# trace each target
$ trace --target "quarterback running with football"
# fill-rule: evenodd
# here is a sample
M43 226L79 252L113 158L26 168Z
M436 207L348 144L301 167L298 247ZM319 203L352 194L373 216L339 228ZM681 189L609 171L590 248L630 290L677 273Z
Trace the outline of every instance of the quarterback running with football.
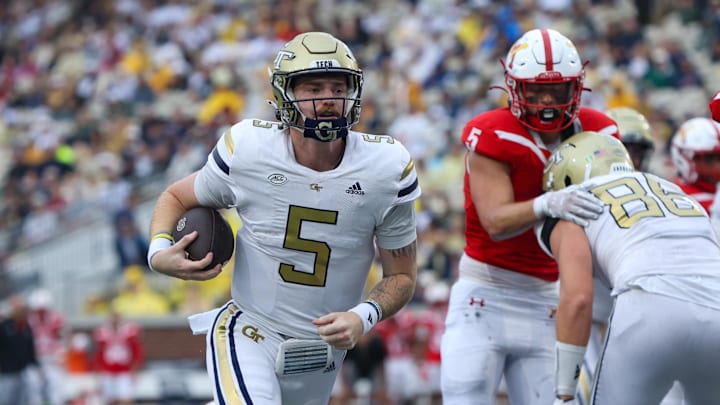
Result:
M559 262L560 294L557 316L556 386L566 392L573 392L590 333L593 305L593 273L611 287L615 302L602 355L599 362L591 396L593 405L657 405L676 380L683 386L685 405L720 405L720 385L716 383L720 370L720 347L717 341L720 330L720 246L704 209L672 182L648 173L634 171L630 157L622 144L611 137L583 131L563 142L549 160L542 185L550 192L580 185L604 202L603 214L583 227L561 219L546 219L537 230L537 237L544 249Z
M353 348L361 336L381 320L393 315L411 299L416 281L416 227L414 201L421 195L414 163L405 147L389 136L360 133L349 129L359 118L363 76L354 56L345 44L327 33L311 32L299 34L279 51L270 69L276 114L280 123L248 118L232 126L220 139L201 170L169 186L158 199L151 222L152 245L148 257L153 270L178 278L202 280L217 276L222 267L201 271L210 261L210 256L196 262L185 259L184 248L196 237L194 233L172 243L166 235L186 209L199 205L217 208L235 207L243 223L237 234L230 302L216 310L190 318L195 333L207 332L207 365L217 404L326 404L347 349ZM364 287L377 246L384 276L361 303Z
M494 404L500 381L504 375L510 401L517 404L550 405L556 396L553 391L554 347L555 340L553 310L557 303L557 265L539 247L531 228L537 221L548 216L562 218L582 224L598 216L602 209L600 201L578 187L542 194L542 170L553 149L564 139L582 130L592 130L618 136L616 123L604 113L580 106L585 68L572 42L560 33L550 29L534 29L524 34L510 49L504 61L506 90L509 94L509 107L485 112L471 119L464 128L462 139L467 149L464 186L466 218L466 246L459 264L459 278L452 287L445 332L442 339L441 385L444 404Z

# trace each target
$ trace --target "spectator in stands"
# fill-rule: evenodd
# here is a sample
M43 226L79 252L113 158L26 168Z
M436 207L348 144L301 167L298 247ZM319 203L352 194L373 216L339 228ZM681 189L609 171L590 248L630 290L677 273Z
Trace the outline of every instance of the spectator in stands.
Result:
M393 317L379 324L376 331L381 337L384 343L386 353L385 368L386 384L389 397L396 402L401 402L412 400L411 379L414 372L414 364L410 349L410 344L414 329L415 317L413 309L405 308Z
M45 289L37 289L31 293L28 299L29 310L28 321L32 329L38 361L45 377L48 396L47 402L52 405L63 405L65 400L63 360L65 343L65 321L63 315L54 309L51 293Z
M32 391L41 391L43 385L31 387L26 384L25 376L34 368L39 368L39 363L36 354L34 339L28 319L28 311L25 300L16 294L9 299L10 312L9 317L0 320L0 405L30 405Z
M123 210L116 215L115 220L115 249L118 257L120 270L132 265L138 265L145 266L148 246L148 242L143 232L141 232L135 222L134 216L131 210Z
M91 356L91 340L87 333L79 332L75 332L69 339L67 347L67 352L65 358L65 366L66 370L69 374L80 375L84 375L93 371L93 362Z
M445 326L445 320L449 301L450 287L444 278L430 282L424 291L424 301L426 305L417 312L414 337L416 344L421 344L419 356L416 356L416 362L419 366L419 373L426 388L425 397L433 404L441 404L441 341Z
M387 389L387 381L385 375L386 350L382 338L374 330L362 336L355 347L348 352L339 375L343 389L339 395L335 396L335 400L351 400L376 402L380 404L387 403L389 399Z
M112 306L114 310L123 316L152 316L165 315L169 313L170 305L166 298L157 292L148 284L145 274L146 270L145 266L135 265L130 265L125 270L123 279L121 281L121 288L118 294L112 301Z
M14 287L13 283L11 279L8 275L6 265L6 261L8 257L8 252L4 251L0 248L0 302L11 296L14 291Z
M141 334L141 328L136 324L123 318L117 309L113 307L108 317L107 323L99 326L93 332L95 347L96 369L99 374L102 400L109 405L128 405L134 403L135 385L135 373L141 369L144 359L144 349Z
M175 312L180 315L184 315L188 316L197 313L205 312L215 307L215 302L204 294L203 290L203 286L200 282L194 281L181 281L183 288L176 291L179 296L177 300L177 307Z
M203 103L200 107L197 118L198 122L202 124L210 124L217 120L221 125L234 123L243 109L245 101L242 95L241 86L237 85L238 80L229 68L225 67L218 67L212 71L210 76L214 89L207 99Z
M94 362L92 358L92 343L91 336L84 332L76 332L70 337L67 347L67 353L65 359L65 369L68 378L67 397L68 400L67 405L87 405L99 403L98 393L99 395L98 382L93 373L94 369Z

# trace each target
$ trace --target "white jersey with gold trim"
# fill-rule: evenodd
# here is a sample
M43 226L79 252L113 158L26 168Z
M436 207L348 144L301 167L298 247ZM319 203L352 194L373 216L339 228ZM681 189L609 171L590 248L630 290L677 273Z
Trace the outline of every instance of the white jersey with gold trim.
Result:
M720 261L720 245L705 211L676 185L655 175L639 172L623 174L611 174L590 179L582 184L606 204L604 211L598 219L591 221L585 229L593 256L594 275L612 287L614 296L634 288L669 296L702 305L720 309L720 299L715 292L720 288L720 272L716 264ZM538 233L541 246L549 253L549 235L557 219L546 219ZM693 251L693 255L675 253Z
M345 153L338 167L329 171L319 172L301 165L295 159L290 136L280 123L249 119L236 123L221 137L195 181L195 194L202 205L216 207L235 207L243 223L237 234L234 271L231 290L233 299L242 310L250 312L270 329L291 337L317 339L317 331L311 320L328 313L348 310L359 302L375 252L375 244L388 249L405 247L416 239L415 224L392 219L393 208L412 203L421 194L413 161L404 146L390 136L366 134L350 131L346 139Z

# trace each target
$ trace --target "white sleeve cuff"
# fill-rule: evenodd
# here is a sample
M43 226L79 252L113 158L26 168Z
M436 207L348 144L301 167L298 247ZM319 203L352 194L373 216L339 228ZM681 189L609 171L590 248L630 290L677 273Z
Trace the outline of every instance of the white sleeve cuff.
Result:
M382 314L382 310L377 303L371 300L363 302L348 310L348 312L352 312L357 314L361 319L363 323L363 334L365 334L377 324L381 318Z
M173 245L174 241L170 235L166 233L162 233L154 236L151 240L148 248L147 259L148 265L151 270L155 271L152 266L151 260L155 253L168 248Z

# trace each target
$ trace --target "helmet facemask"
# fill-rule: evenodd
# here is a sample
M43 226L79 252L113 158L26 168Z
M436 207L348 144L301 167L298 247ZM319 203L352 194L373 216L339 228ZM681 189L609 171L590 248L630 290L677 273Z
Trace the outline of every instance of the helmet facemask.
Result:
M633 161L633 165L640 170L645 171L648 169L649 161L651 157L654 150L654 144L641 141L635 142L629 141L623 141L624 144L629 154Z
M517 79L508 74L506 78L506 83L511 94L511 110L525 125L531 129L542 132L551 132L560 131L571 125L578 111L583 86L581 78L566 78L559 76L554 79ZM550 97L553 102L548 104L541 100L545 97Z
M698 180L704 182L709 185L716 185L720 180L720 152L713 152L709 153L704 153L696 154L693 159L694 170L697 174Z
M351 74L343 73L348 86L346 97L330 97L297 99L293 91L295 82L302 76L311 75L323 75L325 72L311 72L288 75L287 85L284 91L284 100L277 109L275 116L287 125L301 130L305 137L327 142L347 136L348 131L351 126L358 122L360 113L360 90L357 86L357 82ZM323 118L320 111L322 111L321 104L328 100L335 100L339 106L340 116L335 118ZM313 116L305 116L300 107L300 103L312 103ZM336 74L328 72L328 76Z
M363 77L352 54L345 44L326 33L312 32L299 35L291 41L278 53L271 71L271 82L275 99L276 117L288 126L301 130L306 137L325 142L329 142L347 136L350 127L358 122L360 114L360 105ZM294 87L298 79L307 75L321 75L326 76L341 75L345 78L347 86L346 95L342 97L299 99L295 98ZM330 99L339 100L341 116L333 118L324 118L318 114L321 104ZM298 103L311 102L313 109L313 117L304 116Z

